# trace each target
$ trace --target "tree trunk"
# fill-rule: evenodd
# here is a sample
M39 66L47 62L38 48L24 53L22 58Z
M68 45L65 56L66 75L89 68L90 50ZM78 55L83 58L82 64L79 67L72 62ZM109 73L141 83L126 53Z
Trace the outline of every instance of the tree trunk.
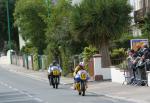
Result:
M111 63L109 52L109 41L105 40L103 40L103 42L101 44L100 49L100 53L102 56L102 67L108 67L112 64Z

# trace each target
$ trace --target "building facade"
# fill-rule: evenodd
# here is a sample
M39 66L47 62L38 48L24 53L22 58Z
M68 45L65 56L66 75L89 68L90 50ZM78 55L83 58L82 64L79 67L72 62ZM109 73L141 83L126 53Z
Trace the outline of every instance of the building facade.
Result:
M134 18L136 23L140 23L143 22L144 18L146 15L150 10L150 0L136 0L135 5Z
M145 9L146 5L148 8L148 4L150 0L128 0L129 4L131 5L133 9L130 15L131 15L132 19L131 26L133 27L131 29L133 37L134 36L138 36L142 35L141 30L138 26L138 24L143 22L144 21L145 13L146 15Z
M148 12L150 12L150 0L132 0L133 4L134 21L135 25L133 28L133 35L137 36L142 35L141 30L138 26L138 24L140 24L144 23L144 19Z

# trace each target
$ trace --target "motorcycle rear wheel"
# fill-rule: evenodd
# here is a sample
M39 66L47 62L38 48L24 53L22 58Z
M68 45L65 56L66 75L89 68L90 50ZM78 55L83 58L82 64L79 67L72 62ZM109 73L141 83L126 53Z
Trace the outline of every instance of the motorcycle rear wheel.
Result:
M81 85L82 96L85 96L85 82L82 82Z
M58 89L58 84L56 84L56 89Z
M49 84L51 87L52 84L50 78L49 80Z
M81 95L81 92L79 92L79 95Z
M53 85L53 88L55 88L55 85Z

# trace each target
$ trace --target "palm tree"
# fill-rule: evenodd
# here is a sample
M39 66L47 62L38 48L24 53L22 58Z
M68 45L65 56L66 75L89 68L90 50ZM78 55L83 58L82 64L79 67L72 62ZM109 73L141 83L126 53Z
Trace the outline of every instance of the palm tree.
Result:
M109 66L110 66L111 62L110 63L109 49L110 41L114 39L118 39L127 29L130 23L130 18L129 14L131 11L131 7L127 2L127 0L82 0L82 1L79 5L75 5L73 8L72 14L71 15L71 19L72 23L71 24L74 35L74 36L91 44L99 49L99 53L103 54L102 55L102 64L104 67Z

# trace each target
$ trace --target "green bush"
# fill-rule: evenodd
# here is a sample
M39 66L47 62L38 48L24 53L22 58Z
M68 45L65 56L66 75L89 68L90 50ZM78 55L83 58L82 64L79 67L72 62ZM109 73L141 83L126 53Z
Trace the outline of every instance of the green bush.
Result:
M111 45L110 46L111 50L117 48L126 48L124 49L130 48L130 40L135 38L131 35L127 34L123 34L123 35L120 39L114 40L110 43Z
M36 52L33 56L33 64L34 70L39 70L38 59L38 54Z
M93 55L97 53L97 49L95 47L89 46L90 47L85 47L83 52L82 53L83 59L85 63L85 67L88 71L88 63L90 59Z
M33 66L34 70L39 70L40 68L39 67L39 63L38 58L39 60L38 55L38 51L35 47L33 50Z
M49 65L48 58L46 55L43 55L43 60L45 69L48 69Z
M62 72L65 77L69 72L69 68L70 70L69 65L70 58L69 57L69 53L67 53L67 52L64 48L60 48L61 60L62 62L61 63L63 70L63 72Z
M120 48L118 49L113 49L111 53L111 59L112 65L118 65L122 63L125 59L127 56L127 54L124 48Z
M116 59L123 58L127 56L127 54L124 48L120 48L118 49L113 49L111 53L111 59Z
M117 67L123 70L126 70L128 68L127 65L127 61L125 60L123 60L121 64L120 62L119 66L118 64Z
M33 52L34 47L33 46L31 43L26 43L26 45L21 48L21 53L26 54L32 54Z

